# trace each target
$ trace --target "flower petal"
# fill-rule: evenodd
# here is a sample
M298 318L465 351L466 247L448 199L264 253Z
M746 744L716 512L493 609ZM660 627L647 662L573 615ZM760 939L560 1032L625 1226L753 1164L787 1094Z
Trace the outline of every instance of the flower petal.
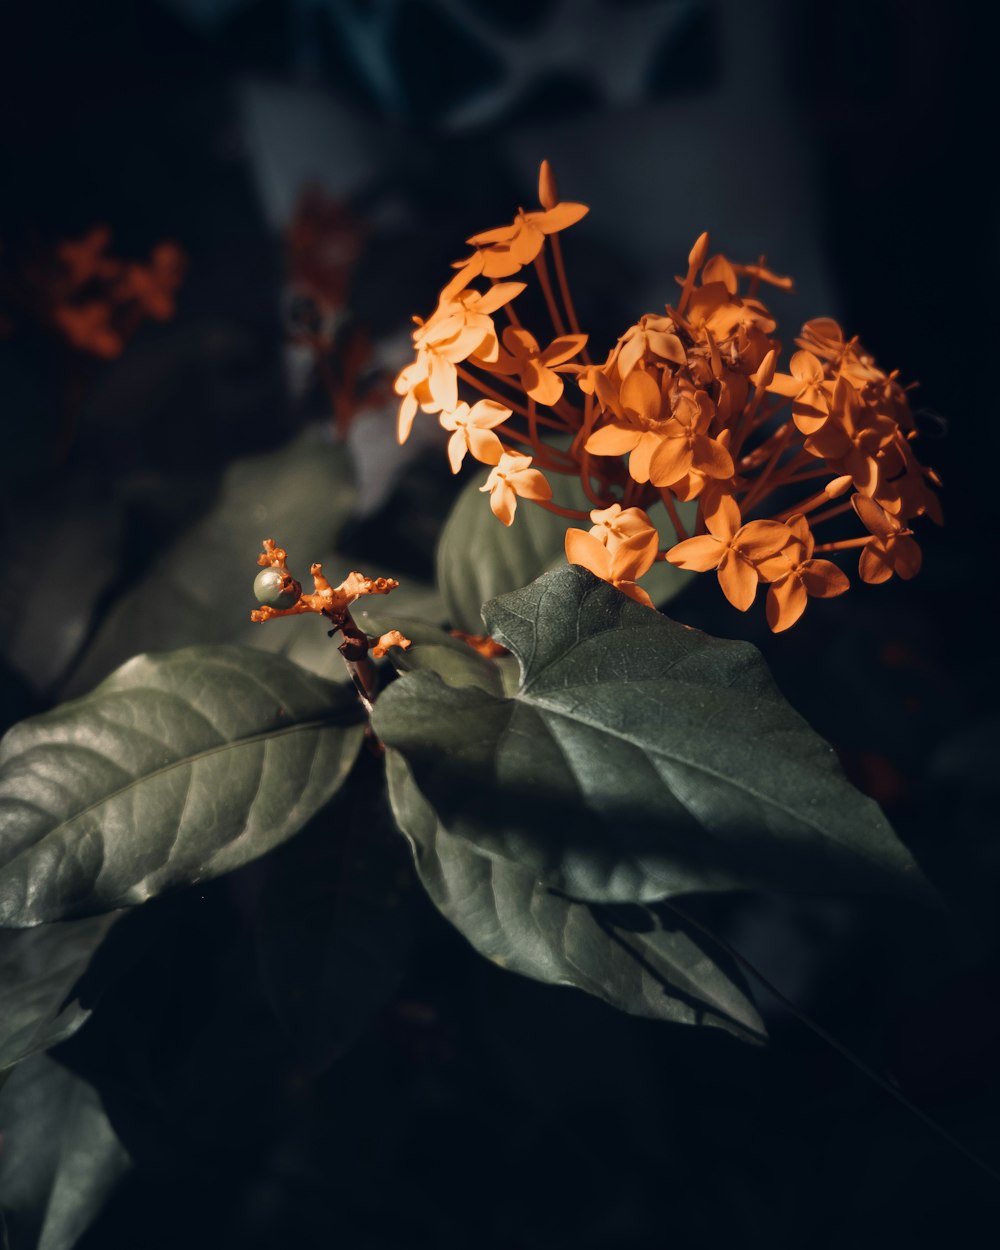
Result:
M795 573L790 575L769 587L766 602L766 618L773 633L782 632L796 623L804 612L808 601L807 591Z
M519 282L496 282L475 302L476 311L485 314L492 313L511 301L526 289L526 284Z
M620 394L621 403L625 409L635 412L645 421L653 422L659 418L662 404L660 388L652 376L645 371L632 371L623 383Z
M458 474L460 470L469 446L465 429L454 430L449 439L447 449L448 458L453 474Z
M689 472L692 464L692 450L685 438L662 438L650 459L649 470L649 478L656 487L668 486L679 480Z
M549 501L552 496L552 490L550 484L541 472L536 469L525 469L507 476L511 486L520 497L534 501Z
M805 566L802 572L803 583L809 595L818 598L831 598L846 592L850 587L849 579L841 569L831 561L820 559L811 559Z
M492 429L501 424L512 415L511 409L507 408L493 400L483 399L474 404L468 413L467 424L482 429Z
M546 234L551 234L565 229L582 219L589 211L588 206L574 202L562 202L543 212L527 214L533 225Z
M481 463L492 465L497 465L503 452L503 446L499 438L491 429L487 429L470 426L465 430L467 446L474 458Z
M887 552L874 538L862 549L859 561L859 575L864 582L871 584L879 584L887 581L893 576L893 568Z
M544 350L541 354L542 362L550 367L567 362L579 353L587 343L588 336L583 334L576 335L565 335L555 338Z
M756 570L736 553L727 549L718 568L718 579L723 592L730 603L740 611L746 611L753 603L759 581Z
M741 526L741 514L736 501L730 495L722 494L715 499L710 507L706 504L704 517L706 525L710 533L723 542L729 542Z
M631 451L641 439L641 432L633 428L614 425L607 425L593 432L585 442L585 450L592 455L617 456Z
M737 546L746 559L754 563L776 554L796 540L787 526L779 522L771 520L754 520L741 527L733 539L734 546Z
M615 587L637 602L645 606L655 610L655 605L646 590L636 585L634 581L622 581L614 583Z
M563 379L550 369L536 361L527 361L521 378L526 394L537 402L546 406L551 406L557 403L562 396L564 389Z
M717 568L726 550L719 541L710 535L699 535L682 541L671 548L667 553L667 560L678 567L700 572L704 572Z
M646 338L649 350L661 358L680 365L685 364L687 358L685 350L681 341L676 335L659 331L651 330L646 332Z
M637 444L629 456L628 469L630 476L637 482L644 483L649 481L651 458L661 442L657 436L646 432L641 432Z
M498 479L491 490L490 495L490 506L494 514L505 525L509 527L512 523L515 515L517 504L517 497L511 485L503 479Z
M606 581L611 581L612 565L612 558L607 548L589 533L581 529L569 528L565 535L565 553L568 562L588 569L597 576Z
M727 479L735 474L735 466L728 450L718 441L703 435L699 435L694 438L693 451L693 466L699 472L712 478Z

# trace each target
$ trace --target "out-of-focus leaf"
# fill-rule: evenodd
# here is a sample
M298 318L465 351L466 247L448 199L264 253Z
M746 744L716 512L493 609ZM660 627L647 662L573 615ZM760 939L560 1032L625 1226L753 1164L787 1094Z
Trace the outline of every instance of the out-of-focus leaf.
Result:
M33 1053L47 1049L70 1036L85 1022L91 1011L76 998L75 987L86 970L94 953L118 917L112 913L75 921L49 924L26 929L0 931L0 1070L10 1067Z
M37 1055L16 1068L0 1093L0 1132L4 1141L0 1159L0 1209L6 1219L10 1250L71 1250L99 1212L129 1165L128 1155L112 1130L96 1092L87 1084L45 1055Z
M262 539L272 537L287 549L292 567L303 577L318 553L331 550L353 507L355 494L348 455L343 447L327 440L320 429L310 428L281 450L235 462L224 475L217 504L150 567L148 574L112 607L96 636L69 679L64 692L68 697L84 692L135 653L193 645L244 640L250 611L256 605L251 590Z
M458 497L442 531L436 558L438 583L453 627L474 633L483 632L481 608L490 599L523 588L541 574L565 564L564 540L567 527L590 528L589 520L568 520L524 500L519 504L513 525L506 527L492 514L487 496L479 491L486 478L482 474L471 480ZM659 562L641 582L656 603L664 603L684 588L692 575L665 562ZM553 501L561 506L589 512L592 507L578 480L552 475ZM668 546L675 540L674 530L666 520L662 528L664 544Z
M384 806L384 794L359 785L328 810L317 823L275 857L261 898L257 926L258 951L265 992L279 1020L306 1064L318 1070L352 1047L397 988L407 966L413 939L412 893L414 881L406 850Z
M580 988L629 1013L679 1023L708 1025L722 1028L745 1040L763 1041L764 1027L734 965L720 966L682 928L666 929L643 909L638 909L641 925L626 928L614 908L596 908L555 893L514 862L482 854L466 840L448 833L418 790L401 756L392 750L386 754L390 796L397 822L411 843L420 878L437 908L483 955L503 967L541 981Z
M516 865L574 898L611 902L650 902L689 892L760 888L796 892L928 891L919 871L877 806L846 781L833 752L785 702L754 646L711 638L639 605L582 569L570 566L542 576L527 589L493 601L484 612L490 631L521 661L521 688L507 699L470 685L456 690L428 672L404 675L379 697L373 723L381 740L402 753L448 832Z
M21 927L108 910L141 902L166 889L217 876L252 860L296 833L337 791L350 770L363 739L353 692L325 682L281 658L240 647L198 647L131 660L87 696L20 723L0 742L0 924Z

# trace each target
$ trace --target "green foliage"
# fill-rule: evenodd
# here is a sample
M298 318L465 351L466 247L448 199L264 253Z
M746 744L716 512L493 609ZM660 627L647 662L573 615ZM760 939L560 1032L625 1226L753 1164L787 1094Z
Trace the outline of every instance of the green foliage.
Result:
M0 745L0 924L26 926L136 904L164 890L221 875L253 859L290 837L337 791L349 772L363 738L353 694L304 672L285 659L238 647L203 647L132 659L89 695L15 726Z
M395 684L378 700L373 723L381 739L405 757L419 786L449 833L514 864L572 897L589 901L646 903L689 892L746 889L816 892L923 891L921 875L875 803L857 792L842 774L833 752L783 700L755 647L712 639L635 603L584 570L568 566L486 606L488 627L521 661L521 686L511 698L489 693L479 686L449 687L432 673L414 673Z
M745 1040L761 1041L764 1027L735 967L722 968L681 928L668 930L643 909L624 917L619 909L592 907L551 891L516 863L481 853L467 841L448 833L418 790L400 754L388 752L387 772L394 815L411 843L420 879L437 908L481 953L500 966L544 982L577 987L622 1010L660 1020L720 1027Z
M5 1220L10 1250L70 1250L84 1233L129 1165L129 1157L115 1135L94 1089L45 1055L37 1055L17 1068L0 1093L0 1123L4 1147L0 1157L0 1230Z
M273 647L275 634L267 641L260 630L248 635L249 611L254 605L248 569L252 571L264 537L272 537L309 562L326 557L334 548L352 510L356 494L348 455L343 446L330 442L321 429L309 428L293 442L277 451L236 461L224 475L215 505L168 549L111 608L64 692L74 696L87 690L134 654L193 645L247 641Z
M30 1055L48 1048L67 1038L81 1026L90 1014L90 1008L80 1002L75 990L93 955L118 917L112 913L79 920L45 925L23 930L0 930L0 1000L3 1006L0 1016L0 1072Z
M520 504L513 525L504 527L491 512L486 496L479 491L486 477L481 474L470 480L459 496L442 531L437 552L437 580L453 627L472 633L482 633L482 604L500 595L521 589L541 574L565 564L564 537L568 527L590 528L588 522L568 520L530 503ZM693 575L661 561L642 581L655 603L665 603L686 586ZM591 505L578 480L552 476L553 501L561 506L589 512ZM673 542L673 529L666 523L664 541Z

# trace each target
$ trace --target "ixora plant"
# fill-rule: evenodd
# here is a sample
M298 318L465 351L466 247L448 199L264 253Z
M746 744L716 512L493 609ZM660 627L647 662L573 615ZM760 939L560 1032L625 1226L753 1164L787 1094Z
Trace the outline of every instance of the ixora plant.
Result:
M187 630L213 643L134 656L88 693L14 727L0 745L0 1071L10 1073L0 1207L50 1246L71 1246L127 1160L93 1093L80 1094L71 1119L36 1092L75 1077L38 1066L40 1053L73 1034L102 1003L79 989L108 932L152 897L222 876L274 850L336 802L336 837L363 846L374 809L392 815L431 902L488 960L542 982L579 988L628 1013L764 1041L764 1027L743 977L742 960L687 911L686 896L752 890L837 895L895 892L934 907L936 897L876 804L849 784L830 749L783 698L753 645L707 637L656 610L697 571L715 571L726 599L745 612L763 584L772 630L794 626L809 601L846 592L849 574L832 560L859 555L858 576L869 583L917 573L921 556L910 525L924 514L940 522L933 473L919 465L906 390L830 319L807 321L785 368L761 286L791 286L764 266L709 257L706 235L694 245L674 302L630 326L600 364L592 360L570 296L559 236L588 210L559 200L547 164L541 168L539 209L468 240L473 248L413 336L417 358L398 375L400 441L421 412L444 426L453 471L472 459L487 469L460 494L438 544L438 587L417 593L403 579L352 572L334 586L316 563L306 592L274 539L264 541L252 635L218 625L233 599L223 584L192 592L191 570L210 555L224 575L238 552L220 546L212 518L168 562L147 594L146 619L124 606L102 656L156 615L157 594L186 595ZM400 860L372 852L365 903L332 918L350 933L349 973L323 980L336 1020L334 1052L355 1040L394 991L410 945L397 924ZM296 485L279 540L333 541L314 519L330 495L322 473L311 495L302 486L322 458L313 447L288 470ZM294 1035L300 1011L264 934L262 972L274 1010ZM528 328L515 308L528 286L512 279L531 266L551 329ZM59 1180L67 1140L93 1162L86 1183ZM226 488L254 499L279 470L237 474ZM60 1158L47 1154L38 1108L51 1115ZM323 621L303 649L308 623L259 624L314 613ZM292 888L280 905L293 913L301 902Z

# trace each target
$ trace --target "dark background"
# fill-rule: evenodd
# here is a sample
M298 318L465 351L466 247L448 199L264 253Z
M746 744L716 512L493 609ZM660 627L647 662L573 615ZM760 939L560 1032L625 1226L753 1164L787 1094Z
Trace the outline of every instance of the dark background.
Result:
M350 201L370 231L351 289L351 313L369 329L388 368L398 367L410 314L427 313L463 238L533 204L536 162L551 159L563 194L593 209L565 246L583 323L599 344L666 299L692 239L707 226L721 251L795 275L797 296L773 301L783 327L829 313L911 381L927 435L921 454L944 478L945 529L924 526L925 568L914 582L854 588L775 639L757 616L735 617L711 585L694 586L671 609L680 620L761 645L787 697L836 747L853 779L879 800L952 908L946 920L897 908L737 899L716 917L736 946L937 1120L1000 1168L997 766L997 562L988 514L999 451L994 397L996 241L994 39L966 5L865 0L829 5L671 0L353 3L335 0L37 4L2 19L0 264L9 274L32 249L107 222L116 255L143 256L163 237L180 243L190 260L175 319L143 327L118 361L77 363L23 321L0 340L0 477L7 592L0 606L5 724L59 699L102 616L147 564L208 507L224 466L327 416L319 389L292 385L283 346L284 228L301 187L312 180ZM758 1053L722 1036L629 1020L575 993L516 980L487 965L430 914L423 914L409 974L369 1035L331 1065L303 1064L267 1014L243 937L265 866L158 907L146 953L59 1057L94 1081L138 1167L82 1245L103 1247L597 1248L958 1244L995 1227L998 1188L763 996L773 1045ZM429 576L433 549L401 533L375 490L363 505L369 548L391 550L393 565ZM438 518L455 490L437 450L388 463L399 501L419 489Z

